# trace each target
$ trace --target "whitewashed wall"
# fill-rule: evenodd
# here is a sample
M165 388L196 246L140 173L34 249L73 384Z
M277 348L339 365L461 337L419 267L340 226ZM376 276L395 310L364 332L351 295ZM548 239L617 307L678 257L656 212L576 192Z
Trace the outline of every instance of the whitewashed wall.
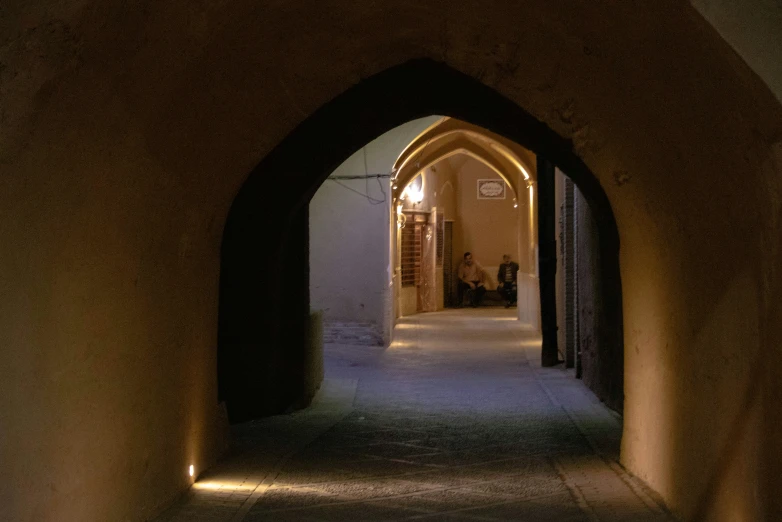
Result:
M311 308L323 310L325 320L337 321L371 323L384 335L390 332L393 302L391 285L393 273L390 266L389 231L391 205L389 179L381 180L383 190L376 180L326 180L310 202L310 280ZM434 116L413 121L391 130L358 151L341 165L331 176L349 176L389 172L400 153L417 135L440 118ZM374 201L368 199L360 194L368 194Z

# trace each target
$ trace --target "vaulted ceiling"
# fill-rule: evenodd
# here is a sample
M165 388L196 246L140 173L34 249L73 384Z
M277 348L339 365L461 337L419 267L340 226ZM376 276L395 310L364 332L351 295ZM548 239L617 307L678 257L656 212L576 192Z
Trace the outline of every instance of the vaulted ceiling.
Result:
M400 155L394 165L397 194L401 194L405 187L421 171L443 160L460 155L470 156L485 164L503 178L517 197L522 184L536 180L535 156L532 152L511 141L482 128L457 119L445 117L428 128L412 141Z

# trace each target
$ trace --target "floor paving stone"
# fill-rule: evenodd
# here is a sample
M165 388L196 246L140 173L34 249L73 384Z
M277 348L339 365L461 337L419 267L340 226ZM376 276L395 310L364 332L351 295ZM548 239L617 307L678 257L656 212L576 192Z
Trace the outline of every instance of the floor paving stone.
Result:
M232 454L198 481L192 490L157 520L247 521L414 520L496 521L505 520L573 522L580 521L673 521L651 491L617 464L621 434L621 417L607 409L577 380L561 369L543 369L539 364L540 337L523 329L515 319L513 310L482 308L417 315L400 321L390 347L330 343L325 347L327 379L313 406L304 411L233 427L235 444Z

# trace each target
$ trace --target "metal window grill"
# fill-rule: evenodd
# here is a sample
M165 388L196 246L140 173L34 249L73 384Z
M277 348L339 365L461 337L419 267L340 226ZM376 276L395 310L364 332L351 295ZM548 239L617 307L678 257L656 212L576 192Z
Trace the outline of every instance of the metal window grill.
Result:
M443 253L444 260L443 264L444 292L445 307L456 305L453 263L453 222L444 223L444 244Z
M436 213L436 267L443 267L444 251L444 242L445 230L444 213Z
M415 216L407 216L406 226L401 229L401 283L402 287L415 286L420 280L422 245L422 233L424 224L415 222Z

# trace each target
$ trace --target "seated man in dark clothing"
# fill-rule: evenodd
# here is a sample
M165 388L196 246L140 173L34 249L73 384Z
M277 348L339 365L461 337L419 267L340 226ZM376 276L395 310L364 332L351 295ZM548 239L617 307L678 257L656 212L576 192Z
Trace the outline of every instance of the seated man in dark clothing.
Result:
M458 291L459 307L462 304L464 295L466 292L472 307L478 307L486 291L485 284L485 273L482 267L478 262L473 260L470 252L465 252L463 261L460 265L458 271L459 284Z
M516 304L517 298L517 273L519 269L519 265L511 260L510 256L506 254L503 257L503 262L499 267L497 278L499 285L497 290L506 302L505 307L507 308Z

